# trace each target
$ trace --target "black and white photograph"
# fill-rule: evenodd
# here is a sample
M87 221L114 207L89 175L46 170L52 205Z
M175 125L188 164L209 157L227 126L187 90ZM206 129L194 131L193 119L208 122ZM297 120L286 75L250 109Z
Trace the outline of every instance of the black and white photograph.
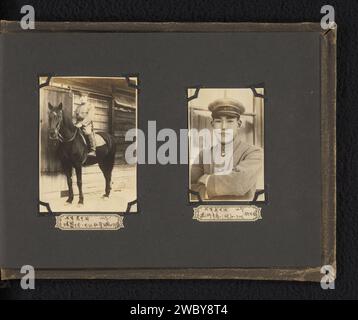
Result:
M190 201L207 201L265 201L264 178L264 109L263 88L189 88L188 93L189 149L189 161Z
M42 203L47 203L53 212L126 212L128 203L136 200L136 164L127 164L125 157L125 150L131 142L124 141L126 132L137 127L137 77L39 77L39 110L40 119L39 124L39 198ZM46 212L48 208L40 205L40 212ZM133 205L130 211L135 213L137 205Z

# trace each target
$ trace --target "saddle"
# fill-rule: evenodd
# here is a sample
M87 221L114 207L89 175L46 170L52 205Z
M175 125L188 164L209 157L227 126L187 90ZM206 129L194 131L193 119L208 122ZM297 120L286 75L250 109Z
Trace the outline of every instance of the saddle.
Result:
M102 146L106 144L105 140L103 138L100 134L96 133L95 134L95 140L96 148ZM88 138L83 132L80 128L79 130L78 130L84 144L87 148L87 154L90 150L90 144L88 140Z
M81 129L78 130L80 137L81 137L83 142L87 149L87 154L90 150L90 144L87 137L86 136Z

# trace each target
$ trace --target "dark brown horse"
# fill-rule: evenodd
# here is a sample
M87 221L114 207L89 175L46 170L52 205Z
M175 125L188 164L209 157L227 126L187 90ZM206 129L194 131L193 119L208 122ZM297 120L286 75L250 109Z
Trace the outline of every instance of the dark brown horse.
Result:
M66 114L63 109L61 102L58 106L54 106L48 103L49 113L49 139L59 141L58 150L58 154L65 174L67 179L68 189L68 196L67 203L72 203L74 197L72 183L72 172L74 167L76 173L78 190L79 190L79 204L84 204L84 198L82 188L82 166L97 163L103 173L105 180L105 193L102 197L109 198L111 187L111 179L115 156L116 147L111 135L103 132L96 133L101 136L105 143L96 148L96 157L87 158L88 148L80 129L73 124L71 115Z

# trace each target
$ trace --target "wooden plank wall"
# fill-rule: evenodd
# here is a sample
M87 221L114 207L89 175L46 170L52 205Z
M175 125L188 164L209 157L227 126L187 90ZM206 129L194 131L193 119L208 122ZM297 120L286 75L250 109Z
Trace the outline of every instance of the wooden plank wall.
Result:
M136 109L127 107L116 103L114 103L113 108L113 133L116 144L117 150L116 155L116 159L115 164L126 164L125 157L125 149L133 142L125 142L125 135L127 131L133 128L136 128Z

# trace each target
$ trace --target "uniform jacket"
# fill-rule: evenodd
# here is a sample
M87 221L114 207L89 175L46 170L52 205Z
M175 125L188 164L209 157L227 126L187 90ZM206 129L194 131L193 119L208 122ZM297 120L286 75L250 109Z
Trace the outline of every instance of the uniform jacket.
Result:
M233 143L232 170L224 174L215 174L215 164L203 164L203 152L200 152L198 164L192 164L191 169L191 190L198 191L203 195L203 188L205 188L207 199L212 200L244 200L249 201L253 200L255 193L257 180L262 169L263 163L263 152L261 148L250 145L236 138ZM199 178L205 174L209 175L206 181L206 186L198 182Z

